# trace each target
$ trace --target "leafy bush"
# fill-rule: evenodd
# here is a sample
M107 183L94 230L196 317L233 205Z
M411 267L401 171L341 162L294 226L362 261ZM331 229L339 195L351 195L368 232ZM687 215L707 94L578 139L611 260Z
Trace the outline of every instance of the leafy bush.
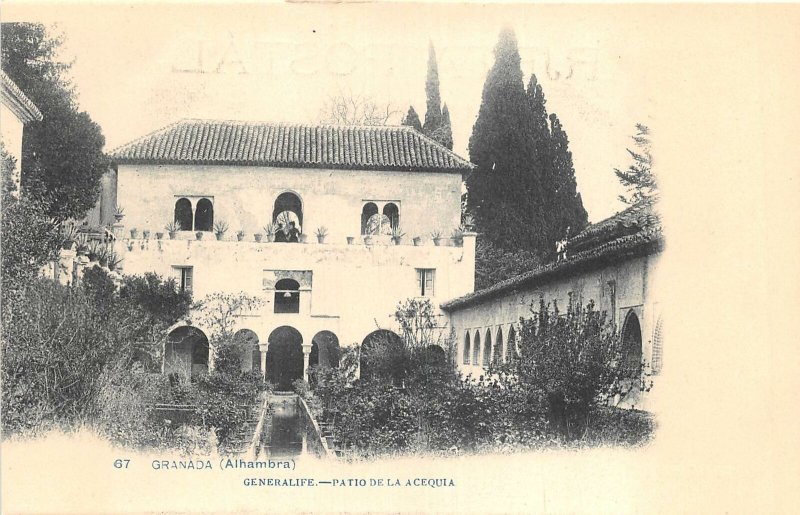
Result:
M642 380L644 363L632 363L623 355L620 337L613 328L605 324L605 315L595 310L591 302L584 308L580 306L571 307L563 317L555 305L553 311L541 301L539 311L531 318L521 320L520 343L520 356L511 363L510 370L523 386L529 388L528 397L530 403L547 405L551 424L565 437L574 438L582 436L589 426L589 414L618 394L624 394L633 388L647 389Z

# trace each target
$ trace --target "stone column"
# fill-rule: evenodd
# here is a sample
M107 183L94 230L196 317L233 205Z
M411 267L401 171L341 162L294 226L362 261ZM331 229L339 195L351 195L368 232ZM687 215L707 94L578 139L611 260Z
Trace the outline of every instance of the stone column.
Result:
M266 382L267 358L267 353L268 345L259 345L260 352L261 368L262 376L265 382Z
M312 343L302 344L303 352L303 358L304 362L303 367L303 377L304 381L308 382L308 370L309 364L310 354L312 347Z

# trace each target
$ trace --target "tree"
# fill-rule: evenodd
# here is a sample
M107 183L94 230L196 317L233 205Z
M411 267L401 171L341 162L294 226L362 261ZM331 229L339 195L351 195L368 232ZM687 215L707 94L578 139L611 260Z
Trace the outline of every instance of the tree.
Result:
M438 68L435 51L432 43L429 43L429 50L427 74L425 87L426 95L426 109L425 120L423 126L425 133L430 135L441 126L442 121L441 100L439 88L439 83Z
M26 194L44 201L48 215L58 219L79 218L95 205L99 195L101 177L108 170L109 162L102 150L105 140L100 127L84 112L78 112L74 88L66 75L72 64L56 61L57 52L63 41L63 36L51 36L42 24L22 23L3 23L2 28L2 57L3 69L37 106L42 113L43 120L29 123L25 128L22 153L22 186Z
M634 389L647 390L643 375L644 363L631 361L624 356L620 336L605 322L605 314L597 311L591 302L585 306L571 306L565 315L560 313L556 304L551 311L549 306L540 300L539 309L530 319L522 319L519 340L519 356L513 359L509 367L511 374L528 390L529 401L538 404L543 399L549 413L551 423L560 433L568 438L580 437L587 429L591 413L617 395L625 395Z
M413 107L414 106L410 106L408 112L406 116L401 123L405 126L409 126L412 127L421 133L423 131L421 123L418 115Z
M370 96L355 93L351 90L347 90L328 97L320 111L320 119L322 123L342 125L366 125L370 126L387 125L398 112L390 103L380 103Z
M539 171L534 164L536 159L531 128L531 110L526 96L516 39L512 31L502 30L495 52L495 62L488 73L482 95L482 101L469 143L470 160L477 166L467 180L467 209L475 218L478 231L495 246L505 249L525 248L535 250L543 248L542 223L535 210L542 200L537 187L540 182Z
M453 141L449 110L446 104L444 104L442 112L442 124L430 136L451 151L453 147Z
M484 87L481 106L470 140L470 157L476 168L467 181L467 210L475 216L479 232L491 243L486 248L531 252L542 259L552 254L555 243L563 237L568 226L576 232L587 224L587 216L578 192L567 137L556 117L547 113L545 96L534 74L525 90L516 39L512 31L504 30L495 49L495 62L488 75Z
M658 191L656 179L651 169L652 163L650 135L649 127L637 122L636 127L636 135L632 136L637 150L626 149L634 161L625 171L615 168L615 174L626 189L626 194L618 197L625 204L635 204L641 202L650 202L657 199Z

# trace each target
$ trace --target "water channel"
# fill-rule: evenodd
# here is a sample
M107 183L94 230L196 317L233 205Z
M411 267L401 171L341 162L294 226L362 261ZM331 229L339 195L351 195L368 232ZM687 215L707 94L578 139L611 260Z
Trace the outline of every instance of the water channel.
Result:
M319 438L313 425L297 397L293 395L273 395L270 400L272 414L266 421L257 452L257 457L261 459L268 458L294 458L317 457L324 455L324 450L319 442Z

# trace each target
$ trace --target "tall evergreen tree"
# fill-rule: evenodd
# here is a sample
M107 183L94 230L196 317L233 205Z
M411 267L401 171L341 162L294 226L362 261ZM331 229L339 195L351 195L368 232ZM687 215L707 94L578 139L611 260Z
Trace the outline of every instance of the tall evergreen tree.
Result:
M22 154L22 186L26 195L46 202L48 215L61 219L82 217L95 203L99 195L101 178L108 168L108 161L102 150L105 140L100 128L86 113L78 110L73 87L65 75L70 65L56 61L57 51L62 42L61 38L50 36L43 25L28 23L3 23L2 28L2 68L37 106L43 114L43 120L29 123L24 132Z
M556 114L550 114L551 132L551 142L550 147L552 159L552 183L551 188L553 192L551 214L548 225L550 230L552 244L568 232L573 236L587 225L588 215L583 205L581 196L577 189L577 184L571 153L568 148L569 140Z
M626 189L626 195L620 195L618 199L627 204L632 204L651 201L657 197L658 191L656 179L652 171L652 160L649 135L649 128L637 122L636 127L637 132L633 139L637 150L626 149L634 161L626 170L615 169L615 174Z
M410 106L406 116L402 121L402 125L413 127L415 129L420 132L422 132L422 125L420 119L413 106Z
M442 110L442 126L439 128L440 136L437 140L450 150L453 148L453 143L452 130L449 111L447 104L445 103Z
M429 50L428 65L425 90L426 90L426 110L423 128L426 134L431 135L441 126L442 117L440 91L437 61L435 51L432 43L429 43Z
M469 143L470 159L477 167L467 179L468 197L467 208L474 215L479 232L495 246L507 249L539 249L542 243L542 224L535 210L541 200L538 194L539 173L536 167L531 122L531 108L526 96L516 38L511 30L502 30L495 51L495 61L487 76L482 95L482 101Z

